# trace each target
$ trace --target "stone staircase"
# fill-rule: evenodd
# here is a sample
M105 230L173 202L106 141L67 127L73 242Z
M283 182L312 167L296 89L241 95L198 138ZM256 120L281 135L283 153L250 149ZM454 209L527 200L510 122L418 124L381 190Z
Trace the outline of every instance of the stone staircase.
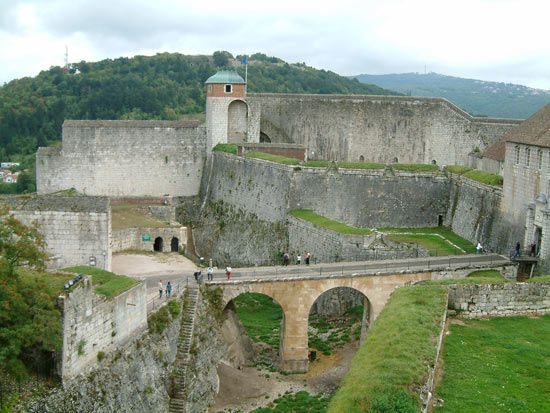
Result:
M194 324L198 299L199 299L200 292L197 286L193 285L188 287L184 297L187 296L190 304L185 308L182 316L181 327L178 339L177 349L177 353L172 372L173 380L173 387L169 405L169 413L184 413L186 401L186 383L187 369L190 358L190 350L193 339Z

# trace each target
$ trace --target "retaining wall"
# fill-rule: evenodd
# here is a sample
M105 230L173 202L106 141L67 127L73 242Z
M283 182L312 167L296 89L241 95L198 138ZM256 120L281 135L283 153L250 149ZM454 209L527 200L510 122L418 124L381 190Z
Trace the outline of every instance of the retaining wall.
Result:
M154 242L157 237L163 238L163 251L167 252L171 252L171 240L177 237L179 250L186 247L187 243L187 227L180 227L178 228L131 228L113 231L111 242L111 249L113 253L130 250L150 251L154 251ZM146 234L146 240L142 237Z
M550 313L550 283L513 283L507 284L463 285L449 285L449 308L459 311L459 315L469 318L496 316L508 316L524 314L543 314Z
M94 293L91 278L86 277L66 296L60 296L60 306L63 312L61 377L64 382L81 373L87 368L98 361L97 354L101 351L106 353L123 345L135 334L147 328L147 288L145 283L141 283L111 299L107 299Z

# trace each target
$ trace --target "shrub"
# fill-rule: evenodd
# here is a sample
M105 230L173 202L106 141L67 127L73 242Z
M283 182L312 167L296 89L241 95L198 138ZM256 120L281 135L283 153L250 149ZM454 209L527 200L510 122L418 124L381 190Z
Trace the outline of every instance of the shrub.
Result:
M84 348L85 348L86 341L83 339L81 339L78 344L77 351L78 356L81 356L85 354Z
M171 300L167 302L169 303L167 304L169 312L170 312L171 316L175 318L176 317L180 314L181 310L181 306L178 300L174 299Z
M149 331L153 334L161 334L167 327L171 320L169 312L167 306L165 306L160 308L157 312L153 313L148 319L148 325Z
M103 351L99 351L97 354L97 358L100 363L105 357L105 353Z

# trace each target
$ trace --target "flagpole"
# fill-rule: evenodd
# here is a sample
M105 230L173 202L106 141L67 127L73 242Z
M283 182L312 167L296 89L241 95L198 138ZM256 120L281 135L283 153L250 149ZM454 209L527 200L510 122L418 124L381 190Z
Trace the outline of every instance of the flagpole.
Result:
M247 76L248 60L248 56L246 56L245 59L246 59L245 62L245 95L247 92Z

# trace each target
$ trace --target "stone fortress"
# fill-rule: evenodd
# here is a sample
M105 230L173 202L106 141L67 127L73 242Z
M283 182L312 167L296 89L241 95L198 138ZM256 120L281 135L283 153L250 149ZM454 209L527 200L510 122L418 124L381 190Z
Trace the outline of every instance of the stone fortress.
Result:
M195 248L199 255L213 258L218 265L256 265L274 263L279 251L326 250L342 249L342 242L331 240L331 236L290 217L288 211L295 208L309 208L326 217L360 227L375 228L385 226L418 227L445 225L472 242L481 241L486 249L507 254L518 240L523 246L535 242L542 259L550 255L550 242L545 236L550 229L547 195L550 190L550 108L549 104L527 121L473 117L445 99L385 96L261 94L247 94L245 81L234 71L222 71L207 79L206 123L183 121L64 121L61 148L39 148L37 155L37 190L41 196L73 188L90 200L101 196L111 200L133 198L163 199L176 209L179 221L192 225ZM441 172L416 173L382 170L361 170L334 168L300 168L211 151L218 143L233 143L258 147L302 148L305 158L336 161L438 164ZM90 229L76 220L73 226L81 250L86 250L89 239L103 243L97 265L109 270L113 239L109 226L90 237ZM505 175L502 189L443 172L443 165L466 165ZM64 260L62 264L87 264L84 253ZM325 260L353 259L353 254L342 252ZM62 255L63 249L48 243L52 255ZM100 203L105 220L110 221L109 208Z

